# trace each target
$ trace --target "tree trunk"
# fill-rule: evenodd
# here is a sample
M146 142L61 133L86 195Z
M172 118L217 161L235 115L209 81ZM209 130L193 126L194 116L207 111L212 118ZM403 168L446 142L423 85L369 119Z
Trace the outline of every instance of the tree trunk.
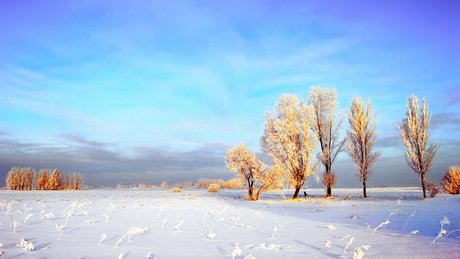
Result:
M425 183L424 174L422 174L424 173L420 174L422 186L423 192L423 198L426 199L426 190Z
M332 195L332 189L329 185L327 188L327 197L333 196Z
M367 198L366 186L366 182L364 180L363 183L363 197L366 198Z
M300 191L301 186L296 186L295 192L293 196L293 199L296 199L297 198Z
M253 187L250 185L248 188L248 195L250 200L254 200L253 194L254 196L253 191Z

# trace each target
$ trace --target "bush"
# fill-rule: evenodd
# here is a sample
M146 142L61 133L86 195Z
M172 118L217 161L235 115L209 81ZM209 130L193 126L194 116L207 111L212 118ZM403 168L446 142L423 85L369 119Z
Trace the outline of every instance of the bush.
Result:
M445 174L443 178L441 183L445 192L451 194L455 195L460 194L460 167L458 166L451 166Z
M440 192L440 188L438 184L434 182L430 181L427 181L426 186L426 188L429 192L430 193L429 198L433 198Z
M209 184L208 191L209 192L218 192L219 190L219 185L215 183L210 185Z
M182 189L175 187L176 188L172 188L171 191L177 193L178 192L182 192Z

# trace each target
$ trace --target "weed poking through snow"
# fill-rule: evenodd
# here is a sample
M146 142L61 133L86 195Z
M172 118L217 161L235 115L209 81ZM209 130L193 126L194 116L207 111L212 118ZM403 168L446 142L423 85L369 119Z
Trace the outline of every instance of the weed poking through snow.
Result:
M379 228L383 228L387 225L391 223L390 222L389 220L391 216L398 213L399 211L399 209L396 209L391 212L390 213L386 220L387 221L385 221L381 223L374 229L372 233L375 233Z
M16 246L22 247L27 250L29 251L33 251L35 248L35 244L34 246L33 242L29 242L24 238L22 238L20 242Z
M444 225L449 225L450 223L450 222L447 216L444 216L442 220L440 221L441 227L440 231L437 236L431 243L432 244L433 244L437 241L436 240L447 234L447 231L444 229Z
M354 237L350 237L350 238L347 243L344 249L344 255L346 255L346 252L348 248L352 243L354 241Z
M102 245L102 244L107 238L107 234L103 233L102 235L101 233L101 237L98 244L101 245Z
M116 246L117 247L124 242L126 241L124 240L131 242L131 238L138 235L143 234L149 231L149 228L147 227L142 228L140 227L131 227L127 233L126 233L117 241Z
M242 252L241 248L239 248L238 243L235 243L235 247L233 251L232 252L232 259L235 259L236 256L241 256Z

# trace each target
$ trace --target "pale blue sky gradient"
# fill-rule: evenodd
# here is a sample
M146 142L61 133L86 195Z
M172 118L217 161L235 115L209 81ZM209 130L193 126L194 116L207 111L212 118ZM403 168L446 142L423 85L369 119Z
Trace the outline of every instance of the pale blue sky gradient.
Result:
M437 181L450 164L459 164L460 142L460 23L458 17L460 7L458 1L355 1L339 3L334 1L50 1L2 1L0 9L0 181L11 166L58 167L65 171L78 171L85 175L87 184L146 183L171 182L203 178L231 178L232 174L225 168L223 157L227 149L239 143L246 143L252 151L259 152L259 139L262 134L265 112L272 110L282 93L297 94L302 100L307 98L310 85L337 88L341 109L347 109L353 96L358 95L364 99L371 98L377 111L378 149L382 151L382 156L370 181L371 186L418 185L418 179L405 164L397 124L405 115L406 98L412 94L426 98L433 114L432 140L442 145L434 164L432 178ZM336 172L339 178L338 186L358 186L352 161L344 154L337 163Z

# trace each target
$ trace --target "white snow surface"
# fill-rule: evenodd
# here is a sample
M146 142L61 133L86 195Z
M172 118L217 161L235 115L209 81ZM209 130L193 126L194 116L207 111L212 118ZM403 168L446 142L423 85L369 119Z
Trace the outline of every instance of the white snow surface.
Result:
M325 200L323 189L307 189L308 197L302 197L297 200L289 200L293 190L261 195L261 201L246 201L244 190L221 190L217 193L209 193L205 190L184 190L178 194L168 190L101 190L67 191L0 191L0 257L5 258L209 258L460 258L460 196L441 194L435 198L422 200L420 188L368 188L368 199L361 198L361 189L333 189L334 198Z

